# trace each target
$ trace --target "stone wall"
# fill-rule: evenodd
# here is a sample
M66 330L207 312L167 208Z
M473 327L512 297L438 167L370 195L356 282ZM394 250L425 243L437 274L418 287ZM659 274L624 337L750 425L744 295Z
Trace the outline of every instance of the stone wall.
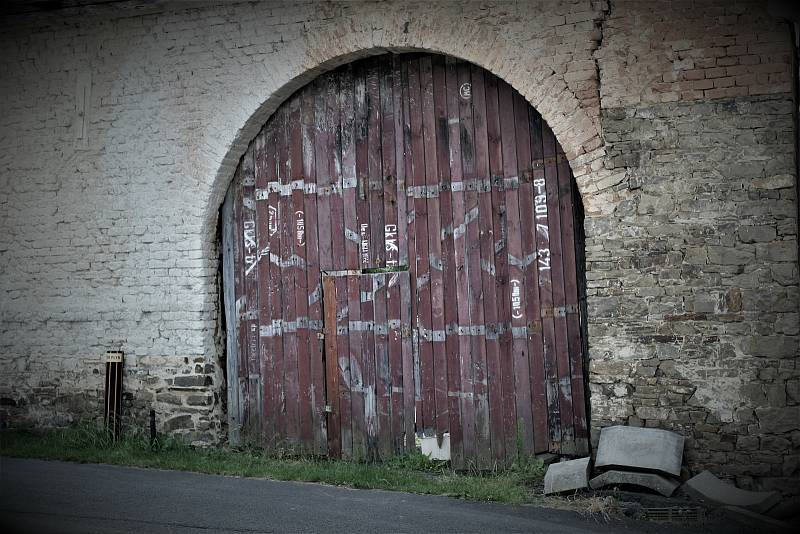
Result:
M742 487L767 487L797 493L800 452L800 371L797 367L799 321L797 210L791 87L791 42L789 28L770 19L766 13L743 4L673 3L681 19L651 3L615 1L605 26L603 47L598 50L601 79L601 122L610 168L626 168L628 178L617 187L620 200L611 216L587 219L587 271L593 440L598 439L597 427L617 423L673 429L687 436L687 458L693 471L708 468L721 475L733 477Z
M344 2L139 4L135 2L4 16L0 21L0 350L2 410L7 423L62 424L98 411L106 349L126 352L126 398L135 422L154 407L160 427L206 443L224 439L224 361L218 287L217 209L244 148L283 99L326 69L365 55L390 50L429 50L462 57L490 70L516 87L549 123L567 153L582 194L586 216L592 429L616 422L673 428L688 436L690 466L789 491L799 457L797 216L791 92L791 44L787 26L769 17L763 2L666 2L557 0L531 3Z

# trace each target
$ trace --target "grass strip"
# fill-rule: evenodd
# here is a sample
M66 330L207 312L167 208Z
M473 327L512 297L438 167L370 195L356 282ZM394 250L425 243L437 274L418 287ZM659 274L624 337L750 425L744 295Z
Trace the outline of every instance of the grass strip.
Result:
M541 483L544 472L542 463L534 460L516 463L508 469L486 472L453 470L447 462L432 461L417 451L382 463L362 463L291 454L284 451L265 451L257 447L233 448L197 448L171 437L159 439L151 446L144 434L126 433L114 443L100 428L85 424L70 428L39 431L11 429L0 430L0 455L10 457L43 459L179 470L221 475L264 478L276 480L314 482L365 489L378 489L458 497L465 499L519 504L534 501L532 486Z

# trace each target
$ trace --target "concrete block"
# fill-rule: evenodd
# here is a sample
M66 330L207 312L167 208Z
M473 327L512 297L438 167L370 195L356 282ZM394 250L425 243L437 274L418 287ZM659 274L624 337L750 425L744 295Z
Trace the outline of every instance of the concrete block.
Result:
M616 470L611 470L603 473L598 476L591 479L588 485L593 489L598 489L605 486L614 485L630 485L643 487L657 492L667 497L671 496L674 491L679 486L678 482L654 473L632 472Z
M588 487L588 478L591 459L588 457L579 459L556 463L554 463L549 466L544 479L544 494L550 494L576 490Z
M650 428L641 428L625 426L613 426L602 429L597 450L596 467L628 467L661 472L676 476L680 475L684 442L683 436L666 430Z
M683 486L684 491L696 498L721 505L743 508L760 514L765 512L777 504L780 500L780 494L776 492L759 492L743 490L721 480L708 471L704 471L687 481Z

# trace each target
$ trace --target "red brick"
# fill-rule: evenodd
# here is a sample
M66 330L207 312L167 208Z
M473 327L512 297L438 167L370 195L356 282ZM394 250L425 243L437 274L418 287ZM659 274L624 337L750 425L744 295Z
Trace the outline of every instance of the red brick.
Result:
M715 88L724 87L730 87L734 86L735 82L735 77L730 77L717 78L713 80Z
M738 55L742 55L747 53L747 47L743 45L739 45L735 46L728 46L726 49L726 54L730 56Z
M694 70L688 70L683 72L683 78L686 80L699 80L705 78L705 71L701 69L696 69Z
M719 66L723 66L736 65L738 62L738 57L734 56L727 56L725 57L717 58L717 65Z
M748 88L744 87L726 87L724 88L720 88L710 89L705 91L705 98L727 98L741 96L748 96Z
M726 75L726 68L716 67L718 68L705 69L705 78L716 78L721 77Z

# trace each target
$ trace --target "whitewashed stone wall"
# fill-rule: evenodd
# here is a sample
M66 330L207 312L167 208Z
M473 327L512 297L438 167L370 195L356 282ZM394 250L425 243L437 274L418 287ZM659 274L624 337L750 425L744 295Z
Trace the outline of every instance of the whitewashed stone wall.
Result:
M742 464L740 472L724 471L748 484L768 479L785 489L797 466L800 431L797 424L797 243L788 28L767 16L763 3L704 1L693 4L566 0L545 2L161 3L142 8L133 3L3 17L0 23L0 314L0 395L6 423L62 424L96 412L102 393L104 352L112 348L126 352L126 399L134 419L155 407L160 427L206 443L224 439L222 344L218 285L217 210L242 151L280 102L319 73L364 55L393 50L429 50L462 57L486 68L514 85L548 121L569 156L586 208L592 426L619 422L676 428L691 438L693 467ZM716 391L732 392L722 403Z

